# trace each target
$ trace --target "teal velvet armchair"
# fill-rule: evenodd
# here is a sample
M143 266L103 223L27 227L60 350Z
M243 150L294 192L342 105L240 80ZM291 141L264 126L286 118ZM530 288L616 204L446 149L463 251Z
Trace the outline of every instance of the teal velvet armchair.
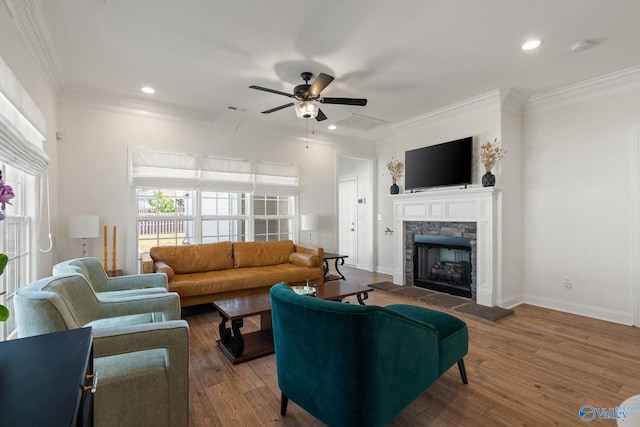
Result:
M289 399L331 427L348 426L384 426L432 384L450 367L458 361L463 383L467 382L462 360L468 349L468 332L465 323L450 315L418 307L396 305L388 308L340 303L297 294L287 285L283 283L271 287L272 321L278 382L281 392L281 414L285 416ZM425 322L431 317L437 325Z
M14 300L16 323L19 336L23 337L82 327L92 327L94 368L98 375L98 386L95 396L94 422L96 426L189 426L189 330L187 322L180 319L179 295L169 292L124 296L111 300L105 300L98 297L83 275L72 274L45 278L32 283L17 291Z
M159 293L166 292L168 288L167 275L160 273L118 276L116 277L109 277L98 259L94 257L84 257L61 262L53 266L53 275L66 275L74 273L80 274L84 276L101 299L109 299L129 296L138 294L143 295L151 293Z

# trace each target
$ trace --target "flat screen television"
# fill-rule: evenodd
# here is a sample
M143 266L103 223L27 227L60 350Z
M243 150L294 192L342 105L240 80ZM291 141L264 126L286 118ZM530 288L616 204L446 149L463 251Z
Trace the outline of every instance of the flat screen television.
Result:
M405 189L412 192L417 190L441 186L463 185L472 184L472 136L461 139L412 150L405 151Z

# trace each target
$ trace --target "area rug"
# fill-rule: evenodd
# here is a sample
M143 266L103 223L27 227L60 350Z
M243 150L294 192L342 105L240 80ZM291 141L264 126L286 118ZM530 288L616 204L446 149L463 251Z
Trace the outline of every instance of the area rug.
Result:
M513 310L506 309L499 307L488 307L480 305L466 298L451 295L414 286L404 286L396 285L390 282L380 282L368 285L373 288L386 291L391 293L405 296L417 299L431 305L447 309L488 322L495 322L505 317L514 314Z

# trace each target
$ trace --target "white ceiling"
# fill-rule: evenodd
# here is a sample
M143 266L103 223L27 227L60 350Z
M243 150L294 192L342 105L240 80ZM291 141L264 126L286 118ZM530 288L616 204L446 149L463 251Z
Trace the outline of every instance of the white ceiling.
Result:
M359 0L337 1L273 0L269 1L155 0L41 0L44 23L38 26L51 42L62 94L77 92L129 99L133 97L168 107L188 108L212 119L219 126L298 136L305 133L306 120L296 118L293 107L266 115L259 112L290 102L290 98L248 88L253 84L288 92L302 82L301 71L324 72L337 78L321 94L331 97L366 97L369 101L366 107L322 105L328 121L310 123L317 133L372 142L393 135L386 125L367 132L340 127L331 133L326 126L355 113L393 124L496 89L516 89L529 96L627 68L640 65L640 0L403 0L387 1ZM544 39L543 45L535 51L521 52L520 45L532 36ZM577 40L592 40L593 47L575 55L568 47ZM155 87L156 95L145 95L139 91L144 84Z

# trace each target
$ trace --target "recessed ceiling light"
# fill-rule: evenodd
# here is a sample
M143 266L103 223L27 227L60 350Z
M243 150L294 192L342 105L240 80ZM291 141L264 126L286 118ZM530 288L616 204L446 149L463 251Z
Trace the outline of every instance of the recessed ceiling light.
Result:
M328 129L333 130L334 130L338 127L334 124L332 124L328 126Z
M541 45L542 44L542 40L538 39L534 39L526 42L521 46L521 49L526 51L529 50L535 49Z
M148 94L154 94L155 92L155 91L152 87L146 86L145 86L141 88L141 91Z

